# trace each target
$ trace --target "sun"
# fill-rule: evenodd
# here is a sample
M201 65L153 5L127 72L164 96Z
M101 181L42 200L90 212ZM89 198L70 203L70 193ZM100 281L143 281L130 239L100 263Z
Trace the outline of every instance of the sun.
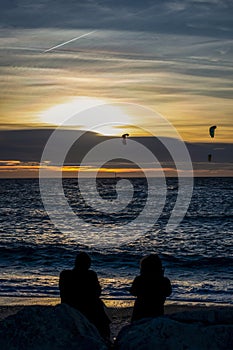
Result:
M87 97L79 97L77 98L70 98L67 102L60 104L55 105L44 111L39 114L40 120L45 123L51 124L52 125L56 125L77 126L76 120L69 120L72 116L87 109L106 103L106 101L100 99Z
M133 117L129 115L126 111L124 111L122 106L112 104L107 101L100 99L88 97L77 97L79 98L74 98L64 103L56 105L40 113L39 117L42 123L44 123L55 126L62 126L72 128L76 128L99 133L103 135L120 135L125 132L126 125L133 125ZM101 114L98 108L94 108L102 105Z

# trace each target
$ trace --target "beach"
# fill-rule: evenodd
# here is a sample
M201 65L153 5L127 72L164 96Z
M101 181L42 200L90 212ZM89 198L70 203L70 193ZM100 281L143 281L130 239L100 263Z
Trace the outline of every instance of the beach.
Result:
M121 300L104 300L104 302L107 307L107 312L110 317L112 321L111 326L111 337L113 341L116 338L121 329L125 326L130 324L131 317L133 308L133 301ZM0 322L7 317L15 314L23 308L26 308L30 306L41 305L46 306L56 305L60 303L60 298L17 298L1 297L0 300ZM196 311L207 311L219 309L224 310L228 312L230 308L233 312L233 308L231 305L223 304L185 303L181 303L169 302L165 305L165 315L169 315L177 313Z

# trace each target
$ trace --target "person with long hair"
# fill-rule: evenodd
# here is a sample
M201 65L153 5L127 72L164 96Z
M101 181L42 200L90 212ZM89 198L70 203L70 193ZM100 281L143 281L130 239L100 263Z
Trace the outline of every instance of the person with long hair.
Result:
M164 271L162 266L162 262L157 254L150 254L142 259L140 263L140 275L135 278L132 285L130 289L130 293L134 296L136 296L132 317L132 322L144 318L162 316L164 313L164 305L166 298L171 294L172 290L170 280L166 277L164 277Z

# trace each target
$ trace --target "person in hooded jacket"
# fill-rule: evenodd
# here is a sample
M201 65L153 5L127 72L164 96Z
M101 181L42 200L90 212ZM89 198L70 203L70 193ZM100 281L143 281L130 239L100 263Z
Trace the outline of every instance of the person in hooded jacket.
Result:
M72 270L63 270L60 275L59 284L61 303L65 303L81 312L88 320L96 326L102 337L109 338L110 334L110 326L109 328L110 321L105 312L104 304L100 298L101 290L97 275L93 270L90 270L91 262L90 256L86 252L81 252L76 256L75 265Z

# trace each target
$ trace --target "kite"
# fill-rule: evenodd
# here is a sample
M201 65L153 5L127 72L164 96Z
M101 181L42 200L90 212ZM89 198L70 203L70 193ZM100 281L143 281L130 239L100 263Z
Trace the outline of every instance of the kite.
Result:
M127 137L129 137L129 134L127 133L125 134L123 134L122 137L122 141L125 146L126 144Z
M212 139L213 137L214 139L215 134L215 130L217 127L215 124L213 127L212 125L209 129L209 133Z

